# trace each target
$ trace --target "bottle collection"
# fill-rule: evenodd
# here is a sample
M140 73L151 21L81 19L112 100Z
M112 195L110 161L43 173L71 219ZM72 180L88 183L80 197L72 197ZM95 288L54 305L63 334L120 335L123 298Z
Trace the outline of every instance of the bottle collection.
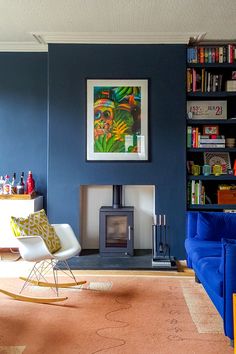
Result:
M31 194L35 192L35 183L31 170L30 172L29 170L27 179L25 184L24 177L24 172L21 173L18 183L16 177L16 173L13 173L13 175L11 179L9 175L4 176L6 177L1 176L0 179L0 195L19 194Z

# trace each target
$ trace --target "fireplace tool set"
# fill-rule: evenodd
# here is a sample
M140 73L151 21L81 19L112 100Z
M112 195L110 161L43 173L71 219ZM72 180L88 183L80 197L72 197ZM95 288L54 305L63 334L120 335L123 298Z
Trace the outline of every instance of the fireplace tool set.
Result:
M175 270L177 269L176 262L174 257L170 255L170 246L167 241L167 232L168 228L166 220L166 216L164 213L163 215L159 215L155 217L154 223L152 226L152 233L153 249L153 253L152 266L161 270Z

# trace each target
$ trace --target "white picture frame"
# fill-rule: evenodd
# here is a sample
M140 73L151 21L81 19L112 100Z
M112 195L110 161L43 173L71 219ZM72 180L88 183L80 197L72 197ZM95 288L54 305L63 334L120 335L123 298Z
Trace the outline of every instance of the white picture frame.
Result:
M135 161L148 160L148 79L143 79L138 80L134 79L114 79L108 80L98 79L87 79L87 161L124 161L131 160Z

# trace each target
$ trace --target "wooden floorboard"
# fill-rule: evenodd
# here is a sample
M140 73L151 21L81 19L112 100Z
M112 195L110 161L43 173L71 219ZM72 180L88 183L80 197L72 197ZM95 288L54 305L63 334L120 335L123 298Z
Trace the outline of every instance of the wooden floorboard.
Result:
M194 271L186 266L186 261L177 261L178 271L170 271L164 270L166 271L150 270L73 270L73 273L78 276L83 275L110 275L114 276L115 275L136 276L169 276L180 277L178 276L185 277L193 277L194 275Z
M96 270L92 269L80 270L79 269L73 270L73 273L78 276L95 275L101 276L105 275L110 275L115 276L113 275L128 276L167 276L180 277L178 276L185 277L193 277L194 273L192 269L189 269L186 265L186 261L184 260L182 261L177 261L178 271L172 271L164 270L166 271L156 270L103 270L105 269ZM17 264L24 262L28 267L30 262L26 262L19 258L19 253L4 252L0 252L0 262L4 263L4 261L12 261L17 268ZM6 271L7 273L7 268Z

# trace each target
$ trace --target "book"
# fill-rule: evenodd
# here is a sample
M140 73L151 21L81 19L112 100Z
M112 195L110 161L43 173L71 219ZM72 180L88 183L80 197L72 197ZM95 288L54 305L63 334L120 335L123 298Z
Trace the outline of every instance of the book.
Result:
M204 143L202 144L207 143L211 144L214 143L221 143L221 144L225 143L225 139L223 138L218 138L214 139L208 138L202 138L201 136L200 141L200 143Z
M192 180L191 183L191 204L196 204L195 201L195 180Z
M228 63L233 63L234 61L234 45L230 44L228 46L228 51L227 55Z
M187 148L191 148L192 146L191 147L192 141L192 128L193 127L189 126L187 128Z
M191 146L195 148L196 146L196 128L194 127L192 127L192 140L191 138L192 141Z
M199 181L196 181L195 186L195 203L193 204L199 204Z
M187 71L187 92L191 92L192 90L192 69L188 68Z
M195 146L192 146L196 148L197 148L199 144L199 129L197 126L196 128L195 135L196 133L195 140Z
M204 51L204 47L200 47L199 50L199 63L204 63L205 55Z
M215 143L200 143L199 146L199 148L225 148L225 144Z
M216 62L215 58L216 60L216 50L217 49L213 48L211 50L211 55L212 63L215 63Z
M215 48L215 62L218 63L219 63L219 48L217 48L219 47Z
M202 69L201 76L201 91L204 92L205 92L205 69Z
M193 180L192 179L191 184L192 185L188 184L188 188L189 194L188 199L191 203L193 205L201 205L205 204L205 189L203 185L201 180Z
M223 47L219 47L219 63L223 63Z

